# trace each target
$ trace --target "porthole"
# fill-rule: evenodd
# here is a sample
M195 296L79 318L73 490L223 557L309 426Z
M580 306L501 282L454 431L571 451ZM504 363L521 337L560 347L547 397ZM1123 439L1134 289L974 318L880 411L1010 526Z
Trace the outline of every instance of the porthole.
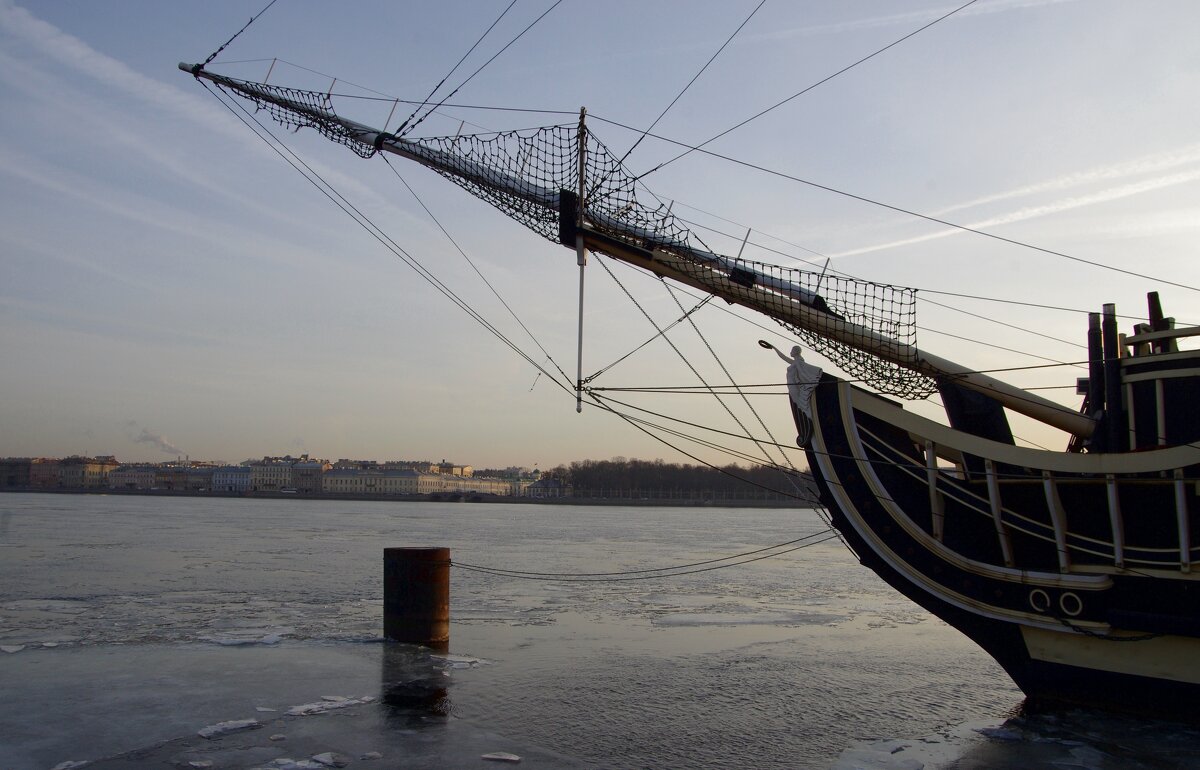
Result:
M1065 614L1072 617L1078 616L1082 611L1082 602L1078 595L1072 592L1065 592L1060 597L1059 601L1060 607Z
M1047 611L1050 605L1050 599L1047 593L1042 589L1038 588L1031 591L1029 595L1029 602L1031 606L1036 612L1043 613Z

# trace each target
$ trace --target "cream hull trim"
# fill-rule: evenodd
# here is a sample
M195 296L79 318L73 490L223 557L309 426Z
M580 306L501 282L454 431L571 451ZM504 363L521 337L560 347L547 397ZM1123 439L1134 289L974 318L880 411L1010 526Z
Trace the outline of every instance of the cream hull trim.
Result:
M1200 639L1180 636L1161 636L1137 641L1138 655L1129 655L1126 646L1135 642L1120 643L1071 632L1055 631L1022 625L1020 629L1030 657L1042 662L1086 668L1122 674L1195 684L1200 684Z

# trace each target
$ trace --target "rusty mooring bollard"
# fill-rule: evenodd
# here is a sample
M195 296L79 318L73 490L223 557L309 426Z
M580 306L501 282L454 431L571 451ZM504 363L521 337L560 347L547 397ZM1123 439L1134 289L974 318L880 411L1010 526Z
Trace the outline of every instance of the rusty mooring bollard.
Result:
M449 592L450 548L384 548L384 636L395 641L422 644L444 649L449 645Z

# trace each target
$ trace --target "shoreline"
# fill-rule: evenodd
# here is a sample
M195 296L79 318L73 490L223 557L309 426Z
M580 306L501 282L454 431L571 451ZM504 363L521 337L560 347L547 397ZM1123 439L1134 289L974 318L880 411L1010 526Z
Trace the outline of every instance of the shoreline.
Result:
M20 487L0 488L1 493L96 495L121 495L151 497L179 497L249 499L255 500L268 499L315 501L343 501L455 503L510 503L514 504L646 507L805 508L799 501L750 499L629 498L613 497L596 498L580 497L530 497L467 493L442 493L410 495L368 495L292 492L257 492L249 493L155 489L145 490L117 489L63 489Z

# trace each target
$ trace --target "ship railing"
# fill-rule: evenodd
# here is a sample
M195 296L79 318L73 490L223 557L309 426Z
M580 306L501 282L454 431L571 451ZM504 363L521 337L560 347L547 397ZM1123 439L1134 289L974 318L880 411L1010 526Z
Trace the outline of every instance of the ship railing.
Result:
M1131 335L1121 335L1121 341L1128 355L1132 357L1146 356L1155 353L1172 353L1179 352L1178 340L1182 338L1200 336L1200 326L1194 326L1174 328L1174 319L1168 318L1163 321L1169 328L1162 330L1153 330L1151 324L1141 323L1134 326L1135 333Z
M902 446L860 424L856 426L867 463L884 463L926 488L929 510L928 534L936 541L945 542L949 515L976 515L988 523L976 522L993 530L1003 567L1024 568L1012 540L1019 534L1053 545L1059 573L1145 569L1192 573L1192 565L1200 562L1200 545L1193 545L1192 514L1200 481L1186 471L1200 459L1185 447L1158 450L1158 462L1146 452L1127 456L1125 473L1113 468L1113 456L1075 455L1063 460L1063 454L990 442L908 413L872 396L854 392L854 406L904 430ZM1129 542L1127 521L1128 517L1162 516L1163 529L1174 530L1155 543ZM1139 487L1160 488L1159 498L1173 500L1173 510L1126 510L1132 491ZM1102 488L1103 508L1065 505L1062 493L1077 486ZM1091 519L1093 533L1100 525L1109 534L1099 537L1071 528L1070 523L1088 517L1105 516L1104 526ZM1029 486L1041 486L1037 514L1013 506L1019 499L1029 503ZM967 456L983 457L983 474L967 470Z

